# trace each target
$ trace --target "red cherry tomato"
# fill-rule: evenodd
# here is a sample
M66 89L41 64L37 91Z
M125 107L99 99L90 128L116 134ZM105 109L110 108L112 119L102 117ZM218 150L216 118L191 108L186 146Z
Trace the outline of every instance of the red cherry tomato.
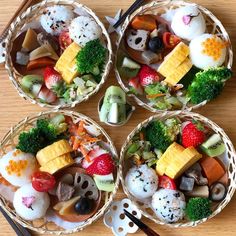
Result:
M53 188L55 186L56 182L55 177L52 175L46 172L45 172L37 171L39 172L35 172L32 177L32 186L36 191L41 192L46 192Z
M176 190L176 185L173 179L172 179L167 176L159 176L159 186L160 188L169 189Z
M68 31L63 31L59 36L59 44L61 49L64 50L72 43L72 39L70 38L69 33Z
M175 35L174 35L169 32L165 32L163 35L163 42L166 48L172 49L173 48L182 41L181 40L181 39Z

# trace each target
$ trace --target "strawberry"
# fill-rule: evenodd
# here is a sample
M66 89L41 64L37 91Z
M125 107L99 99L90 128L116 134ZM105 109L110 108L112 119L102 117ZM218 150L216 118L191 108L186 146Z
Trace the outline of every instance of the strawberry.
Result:
M44 102L48 103L52 103L56 101L57 100L57 96L50 90L47 88L43 86L40 91L38 97L38 98Z
M89 151L88 155L91 161L92 162L89 162L84 158L82 162L82 167L85 169L89 167L93 162L96 158L103 154L107 153L107 151L103 149L98 146L96 146L90 151Z
M155 70L150 67L146 65L142 65L142 66L139 72L140 84L144 87L148 85L153 84L159 81L160 79L160 78L158 74Z
M206 129L204 127L200 122L192 121L187 124L186 124L182 130L182 144L185 148L190 147L197 147L205 141L206 137L204 130Z
M86 169L87 174L92 175L96 174L97 175L106 175L111 174L114 170L114 164L112 158L110 154L102 154L94 160L92 164L87 168Z
M51 67L46 67L46 69L44 71L44 78L45 84L48 89L52 89L58 87L62 82L62 78L60 74Z
M131 78L129 81L130 91L135 94L138 95L142 95L143 93L143 89L139 82L139 77L136 76L136 77Z

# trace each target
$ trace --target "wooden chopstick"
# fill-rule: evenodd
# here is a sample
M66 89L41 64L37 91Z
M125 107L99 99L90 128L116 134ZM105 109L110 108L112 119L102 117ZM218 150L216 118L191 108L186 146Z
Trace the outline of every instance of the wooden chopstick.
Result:
M0 36L0 42L5 39L6 36L8 31L11 24L17 16L24 12L32 3L35 0L23 0L19 7L15 13L5 27Z
M136 0L130 7L121 17L114 25L113 27L116 28L121 24L123 23L123 22L127 17L127 16L131 14L143 4L145 0Z
M124 212L127 217L141 229L146 235L151 236L161 236L158 234L150 228L145 224L138 219L129 212L128 211L124 209Z
M11 226L17 235L18 236L31 236L31 233L26 229L22 226L12 220L8 215L2 208L1 206L0 209L0 210L5 218Z

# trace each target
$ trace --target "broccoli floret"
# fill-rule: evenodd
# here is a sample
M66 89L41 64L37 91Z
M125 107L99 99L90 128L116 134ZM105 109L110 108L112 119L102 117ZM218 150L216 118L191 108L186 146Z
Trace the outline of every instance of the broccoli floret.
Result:
M66 131L67 127L67 124L65 123L65 119L63 115L58 115L56 116L50 120L48 119L41 119L37 120L37 127L40 131L42 135L44 135L50 141L55 141L60 134Z
M65 122L65 117L61 114L56 116L49 120L50 119L41 119L37 120L35 128L31 128L28 132L23 132L19 135L17 149L19 149L24 152L29 153L35 154L41 149L51 144L57 140L61 136L59 135L67 130L67 125Z
M40 130L37 128L33 128L29 130L31 131L26 132L22 132L19 136L18 141L19 139L18 144L16 148L19 149L24 152L29 153L36 154L38 151L46 146L48 141L41 134Z
M207 198L195 197L197 198L190 198L188 202L185 210L186 214L190 220L195 221L200 220L209 216L212 214L211 207L211 201Z
M224 67L220 67L218 68L213 68L197 73L193 81L187 90L187 97L191 98L191 102L194 104L198 104L206 100L209 101L217 97L221 92L223 88L224 84L225 81L232 77L232 71L229 69Z
M176 140L177 136L180 131L180 124L178 120L179 119L172 118L171 119L167 119L165 122L161 121L155 121L149 124L146 129L146 139L150 142L153 147L163 152L170 146L172 142Z
M99 76L98 76L101 72L103 68L106 59L107 49L103 47L99 39L95 39L97 40L88 41L90 42L86 43L85 47L81 49L77 56L77 68L79 73L82 74L87 74L91 73L91 74L95 75L96 79L99 79Z

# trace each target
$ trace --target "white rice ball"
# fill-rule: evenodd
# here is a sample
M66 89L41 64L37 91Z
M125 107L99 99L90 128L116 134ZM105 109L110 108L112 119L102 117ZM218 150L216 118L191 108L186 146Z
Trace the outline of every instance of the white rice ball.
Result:
M226 54L226 46L222 39L215 35L209 34L204 34L196 38L191 41L189 46L190 50L190 58L193 64L197 67L201 69L207 69L211 67L216 67L220 66L225 62Z
M47 193L45 192L38 192L34 190L31 184L28 184L23 186L16 191L14 196L13 205L15 209L17 214L26 220L35 220L45 216L47 210L50 204L50 199Z
M205 33L206 29L206 23L204 18L202 14L197 7L198 6L185 6L187 7L182 7L178 9L177 9L172 21L171 26L171 27L176 35L181 38L190 41L196 37Z
M71 40L72 39L79 45L83 47L87 42L100 38L102 34L102 31L100 27L92 17L86 16L78 16L77 18L73 19L69 27L69 32Z
M52 35L58 36L61 32L67 30L69 24L72 19L73 19L74 15L73 11L67 7L58 5L56 6L48 7L43 14L40 19L40 22L44 30Z
M37 170L37 163L36 159L32 154L26 153L21 152L20 150L14 149L3 156L0 160L0 172L3 177L10 183L15 186L22 186L26 184L31 182L31 177L33 173Z
M186 205L185 198L184 194L181 192L176 190L166 189L160 189L153 195L152 200L152 207L156 215L162 220L168 223L173 223L183 219L183 218L185 214L185 209Z
M158 177L155 171L151 168L150 168L146 165L142 165L140 166L136 166L130 169L127 174L125 179L125 183L128 189L133 196L139 199L143 199L151 197L156 191L158 186Z

